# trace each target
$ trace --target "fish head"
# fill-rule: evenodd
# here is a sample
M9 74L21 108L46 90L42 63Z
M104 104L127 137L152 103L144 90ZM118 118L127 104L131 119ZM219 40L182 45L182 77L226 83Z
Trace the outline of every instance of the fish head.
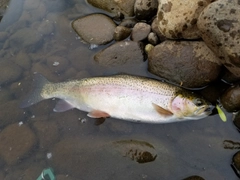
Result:
M190 119L195 120L200 119L206 117L211 114L214 107L213 105L204 99L193 94L189 94L186 96L187 95L178 94L173 100L171 105L172 107L172 111L175 116L180 119Z

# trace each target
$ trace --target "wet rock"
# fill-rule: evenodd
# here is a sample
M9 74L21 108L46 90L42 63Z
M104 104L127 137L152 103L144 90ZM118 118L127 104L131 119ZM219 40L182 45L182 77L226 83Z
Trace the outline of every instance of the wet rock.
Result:
M158 1L156 0L136 0L134 6L134 13L136 18L140 20L150 20L152 17L156 15L158 7Z
M155 33L158 37L161 42L162 42L166 40L166 37L159 31L158 26L158 22L157 18L155 18L152 23L151 26L151 28L154 34Z
M0 61L0 85L5 83L7 84L15 81L19 79L22 73L22 68L20 67L12 61L10 60L4 60Z
M139 45L139 43L131 41L121 41L114 44L99 52L94 56L94 60L98 62L100 64L104 66L110 66L108 67L121 65L128 64L133 64L142 63L144 59L142 54L142 50Z
M192 176L182 179L185 180L203 180L205 179L199 176L195 175L193 176Z
M33 124L33 125L36 130L38 139L39 139L39 145L41 149L47 150L55 143L58 138L59 135L58 130L57 124L54 122L38 121Z
M219 0L212 3L204 9L199 17L197 25L201 33L201 36L209 48L214 51L216 55L220 58L222 62L228 70L234 74L235 76L240 77L240 50L239 52L240 46L240 22L239 18L240 16L239 5L240 5L238 0L231 0L227 1L223 0Z
M232 112L240 110L240 86L239 84L234 86L233 86L227 89L220 98L220 100L223 106L227 111Z
M129 28L133 28L137 22L137 20L133 18L129 19L123 19L121 23L120 22L119 26L123 26Z
M7 103L2 103L0 106L0 127L13 123L22 121L25 117L25 115L24 110L20 109L19 106L19 101L13 100L14 101L5 102Z
M148 34L148 42L153 45L157 45L159 41L157 36L156 33L152 32Z
M113 40L113 36L116 25L115 24L108 16L101 14L91 14L93 15L88 15L84 17L82 17L74 21L73 20L72 26L73 28L83 40L91 44L95 44L99 45L101 44L105 44Z
M42 21L37 29L38 32L43 35L48 35L54 32L54 26L52 22L48 20L43 20L45 21Z
M159 29L164 35L165 36L170 39L182 39L180 38L189 39L196 39L200 38L198 29L197 28L197 19L202 10L212 1L210 0L187 0L183 1L175 0L162 0L159 2L158 13L157 11L158 27Z
M1 155L8 165L12 165L15 164L21 159L28 153L29 153L32 149L36 143L36 138L34 134L30 128L26 125L21 125L20 127L18 123L7 126L0 134L0 153Z
M233 117L233 121L234 125L238 128L238 131L240 131L240 111L238 111Z
M28 52L33 52L38 48L42 41L42 39L41 35L33 30L34 29L28 28L23 28L19 30L10 37L9 42L10 46L16 50L17 51L19 50L19 46L20 47Z
M238 177L240 177L240 151L236 152L238 153L235 153L232 159L232 166L234 170Z
M150 72L158 76L166 79L172 82L185 87L192 88L201 87L206 85L213 81L218 77L220 70L221 66L219 64L218 59L210 49L206 46L204 42L198 41L191 42L189 41L164 41L164 42L154 47L150 52L148 58L149 62L148 63L149 67L148 68Z
M47 58L47 65L52 72L58 73L62 73L66 70L67 70L69 66L68 65L69 63L67 59L60 56L51 56Z
M115 28L114 35L114 40L116 41L120 41L126 39L131 33L131 29L123 26L118 26Z
M1 104L3 104L13 99L11 92L6 88L1 88L0 93L0 100Z
M149 33L150 33L151 29L151 26L145 23L140 22L138 23L134 26L132 30L131 39L136 42L141 41L147 38Z
M225 70L224 72L223 70L224 75L222 76L222 80L227 83L231 84L236 82L239 81L240 81L240 77L238 77L236 76L226 69Z
M31 60L27 53L26 53L22 51L20 52L15 56L12 58L14 62L22 68L26 70L29 70L30 69L32 64L31 65Z
M87 0L87 2L96 7L100 9L102 9L109 12L113 13L117 14L116 13L120 12L126 16L133 16L134 14L134 6L135 0L102 0Z

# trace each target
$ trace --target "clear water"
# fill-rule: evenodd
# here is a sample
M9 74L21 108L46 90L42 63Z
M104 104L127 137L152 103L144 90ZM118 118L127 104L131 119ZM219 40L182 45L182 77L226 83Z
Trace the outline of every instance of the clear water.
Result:
M216 115L197 121L188 121L180 123L162 124L138 124L109 118L103 124L96 126L93 119L87 118L86 113L74 110L62 113L51 112L56 101L47 100L24 110L25 117L17 122L10 122L15 111L19 110L18 104L28 92L32 83L32 75L34 71L38 71L54 82L84 77L114 74L124 71L131 74L148 75L146 71L146 63L134 67L109 69L101 67L93 61L94 54L105 46L89 50L88 45L83 43L71 28L71 21L78 17L95 12L103 12L87 5L84 0L73 0L69 1L59 0L11 0L8 8L0 24L0 33L7 33L7 38L1 41L0 60L13 62L23 65L21 76L10 83L1 84L1 92L7 95L1 95L1 117L0 121L10 120L1 126L1 132L10 125L20 121L29 128L36 136L35 146L19 159L18 163L9 164L4 161L4 156L0 161L0 179L36 179L44 168L51 167L58 179L154 179L173 180L182 179L192 175L199 175L206 179L237 179L230 165L232 156L236 151L223 149L223 140L239 141L239 134L232 122L231 114L227 114L229 120L225 123ZM158 154L154 161L146 163L139 163L132 159L126 153L132 148L140 149L138 144L131 145L132 140L148 142L154 147L154 153ZM54 57L63 58L64 66L56 74L47 63L47 59ZM9 114L3 113L5 105L13 101L17 101L14 106L10 106ZM130 143L116 146L111 142L126 140ZM58 62L48 60L56 66ZM16 37L16 33L22 32L21 36ZM22 57L27 57L28 61L24 61ZM31 36L29 32L35 32ZM10 68L9 73L14 69Z

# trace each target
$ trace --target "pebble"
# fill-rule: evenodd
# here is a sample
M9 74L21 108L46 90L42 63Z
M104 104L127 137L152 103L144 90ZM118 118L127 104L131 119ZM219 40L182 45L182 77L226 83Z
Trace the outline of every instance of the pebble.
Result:
M123 26L118 26L115 28L114 35L114 40L116 41L120 41L126 39L131 33L131 29Z
M147 38L149 33L150 33L151 29L151 26L146 23L138 22L140 23L135 24L135 25L132 30L131 39L136 42L141 41Z

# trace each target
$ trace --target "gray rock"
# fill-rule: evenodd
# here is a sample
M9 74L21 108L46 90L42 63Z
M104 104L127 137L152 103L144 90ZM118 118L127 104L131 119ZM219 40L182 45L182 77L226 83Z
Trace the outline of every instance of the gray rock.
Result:
M0 85L6 83L10 83L15 81L20 78L20 77L22 73L22 68L20 67L12 61L10 60L1 60L0 63Z
M54 32L54 27L53 22L52 22L48 20L44 20L44 22L43 20L37 29L38 32L43 35L48 35Z
M230 112L239 111L240 109L240 85L238 85L240 84L236 85L227 89L222 95L220 99L221 102L223 106L226 110Z
M143 57L142 50L139 45L139 43L131 41L121 41L114 44L99 52L94 56L94 60L98 62L100 64L104 66L108 66L111 67L121 65L129 64L133 64L142 63L144 59Z
M149 43L153 45L157 45L159 41L158 37L157 37L156 33L152 32L148 34L148 39Z
M204 86L215 80L218 77L221 67L218 59L212 51L206 46L204 42L200 41L164 41L164 42L154 47L149 53L148 59L149 71L154 74L158 76L166 79L172 82L185 87L191 88L195 88Z
M37 32L30 28L24 28L19 30L10 37L9 41L9 45L17 51L19 50L19 46L20 47L27 50L27 52L33 52L38 48L42 41L42 39L41 35Z
M36 139L35 135L32 131L27 125L21 125L20 127L18 123L15 124L12 124L6 127L0 134L0 153L1 155L8 165L13 165L17 163L20 160L28 153L29 153L36 143Z
M131 29L123 26L118 26L115 28L114 35L114 40L116 41L120 41L126 39L131 33Z
M227 1L223 0L219 0L212 3L204 9L199 17L197 25L201 33L201 36L209 48L214 51L217 56L221 59L221 61L229 71L233 73L235 76L240 77L240 50L239 52L240 46L240 19L239 21L240 13L240 8L239 10L240 2L237 0L229 0Z
M195 39L200 38L198 29L197 28L197 19L202 10L212 1L210 0L186 0L182 1L176 0L161 0L162 1L159 1L158 13L157 11L158 27L159 29L164 35L165 36L170 39Z
M133 27L131 37L132 40L137 42L143 40L147 38L149 33L150 33L151 29L151 26L145 23L140 22L138 23Z
M126 16L130 16L130 17L134 15L134 6L135 0L87 0L87 2L96 7L100 9L102 9L109 12L113 13L117 14L116 13L120 12Z
M155 16L157 12L158 6L158 0L136 0L134 6L134 13L136 18L140 20L151 20L153 16Z
M74 21L73 20L72 26L73 28L83 40L91 44L96 44L98 45L105 44L113 40L113 36L116 25L115 24L110 18L102 14L91 14L93 15L88 15L84 17L82 17Z

